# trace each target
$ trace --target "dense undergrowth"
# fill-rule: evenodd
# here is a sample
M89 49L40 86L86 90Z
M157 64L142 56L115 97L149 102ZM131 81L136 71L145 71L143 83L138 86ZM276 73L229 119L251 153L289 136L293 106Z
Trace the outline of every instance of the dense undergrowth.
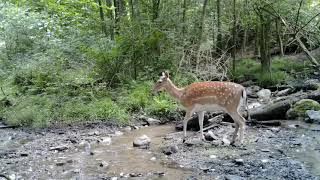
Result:
M62 122L67 123L100 120L106 120L121 124L129 123L133 114L146 114L150 116L156 116L160 118L165 118L178 109L177 103L166 93L160 93L156 96L151 96L151 89L154 82L151 80L141 80L137 81L133 80L129 83L118 84L116 87L109 88L106 83L95 83L89 73L84 73L85 69L77 69L67 72L47 72L43 69L33 70L31 72L21 71L12 75L0 78L3 90L0 97L1 101L0 114L7 124L22 126L28 125L34 127L44 127L56 122ZM264 82L259 73L259 64L256 60L248 59L239 61L237 68L238 79L244 79L247 74L252 82L259 85L275 85L281 83L285 83L291 80L296 76L302 78L308 74L308 65L277 58L274 61L272 68L274 72L271 81ZM186 85L197 80L191 77L178 75L172 79L180 86ZM151 78L153 79L157 78L157 74Z

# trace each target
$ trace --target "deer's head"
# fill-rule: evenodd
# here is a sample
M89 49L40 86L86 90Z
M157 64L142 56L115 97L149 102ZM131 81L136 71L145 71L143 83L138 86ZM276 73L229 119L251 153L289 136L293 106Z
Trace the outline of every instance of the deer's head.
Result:
M164 73L163 71L159 79L155 84L153 87L152 92L153 96L154 95L165 88L168 83L169 78L169 74L166 70Z

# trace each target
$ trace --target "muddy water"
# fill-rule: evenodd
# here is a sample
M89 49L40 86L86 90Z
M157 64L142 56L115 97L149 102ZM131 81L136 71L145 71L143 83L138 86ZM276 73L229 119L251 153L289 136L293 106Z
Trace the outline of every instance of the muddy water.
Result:
M64 159L72 159L79 163L73 163L73 167L68 167L71 169L77 169L78 173L77 177L81 179L89 179L102 173L110 177L118 177L122 174L130 177L130 174L134 174L138 175L141 173L143 177L139 177L139 179L185 179L191 176L200 177L190 170L185 169L176 164L173 163L164 156L159 149L165 135L174 131L174 127L169 125L165 125L163 126L154 126L146 128L143 128L126 133L124 135L112 138L112 142L110 145L96 144L91 146L88 153L88 146L86 151L70 154L64 154ZM132 143L135 138L145 134L151 138L151 144L148 150L144 149L134 148ZM66 173L66 179L75 177L75 173ZM102 162L107 162L109 165L105 168L98 166ZM90 151L95 154L90 155ZM69 172L66 169L65 172Z

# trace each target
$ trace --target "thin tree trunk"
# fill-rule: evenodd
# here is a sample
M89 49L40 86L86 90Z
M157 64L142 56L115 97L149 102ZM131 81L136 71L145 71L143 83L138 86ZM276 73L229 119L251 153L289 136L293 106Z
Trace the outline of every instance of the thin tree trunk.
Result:
M259 25L256 25L255 28L255 49L254 54L257 58L260 57L261 57L260 48L259 49L260 43L260 36Z
M111 22L109 30L110 32L110 39L113 40L114 40L114 22L115 24L114 20L115 22L114 15L114 11L112 10L108 10L108 11L107 15ZM106 0L106 4L108 7L112 7L112 0Z
M157 19L159 15L160 0L155 0L151 1L154 3L152 3L153 9L153 14L152 19L153 21Z
M221 53L222 49L222 42L221 27L221 11L220 13L221 7L221 0L217 0L216 2L217 14L217 51L215 51L219 54Z
M241 55L243 58L246 50L247 36L247 32L248 30L246 25L242 26L244 27L243 37L242 41L241 50ZM246 12L248 9L248 2L249 1L245 0L244 5L244 11Z
M131 20L134 20L135 17L134 6L133 0L130 0L129 2L131 13Z
M260 17L260 44L261 62L261 66L262 74L267 75L271 78L271 60L269 46L269 32L270 22L268 18L264 19L263 17Z
M187 0L183 0L183 5L182 9L183 7L182 22L182 26L183 24L182 28L182 32L183 38L186 32L186 18L187 4Z
M235 69L236 65L235 67L236 59L236 20L237 22L236 17L236 0L233 0L233 34L232 32L233 36L233 47L232 54L233 60L232 67L233 73L235 73Z
M108 35L107 32L105 20L104 16L104 12L102 7L102 3L101 0L97 0L99 7L99 11L101 23L102 32L107 36Z
M283 44L281 36L281 25L278 18L277 17L276 24L277 36L278 44L280 48L280 55L283 56L284 56L284 51Z
M311 62L315 65L318 66L320 65L316 59L312 56L310 52L301 40L300 37L300 33L298 33L295 37L295 38L299 44L299 45L302 49Z
M203 32L204 20L205 22L206 9L208 1L209 0L204 0L203 7L202 6L202 11L199 27L199 45L201 44Z

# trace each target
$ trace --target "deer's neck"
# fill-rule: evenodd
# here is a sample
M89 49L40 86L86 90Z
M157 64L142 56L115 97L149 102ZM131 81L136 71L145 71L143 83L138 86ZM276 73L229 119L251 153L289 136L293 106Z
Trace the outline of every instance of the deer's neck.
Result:
M179 88L174 85L171 80L168 79L168 83L166 87L166 89L170 95L177 99L180 99L183 93L183 88Z

